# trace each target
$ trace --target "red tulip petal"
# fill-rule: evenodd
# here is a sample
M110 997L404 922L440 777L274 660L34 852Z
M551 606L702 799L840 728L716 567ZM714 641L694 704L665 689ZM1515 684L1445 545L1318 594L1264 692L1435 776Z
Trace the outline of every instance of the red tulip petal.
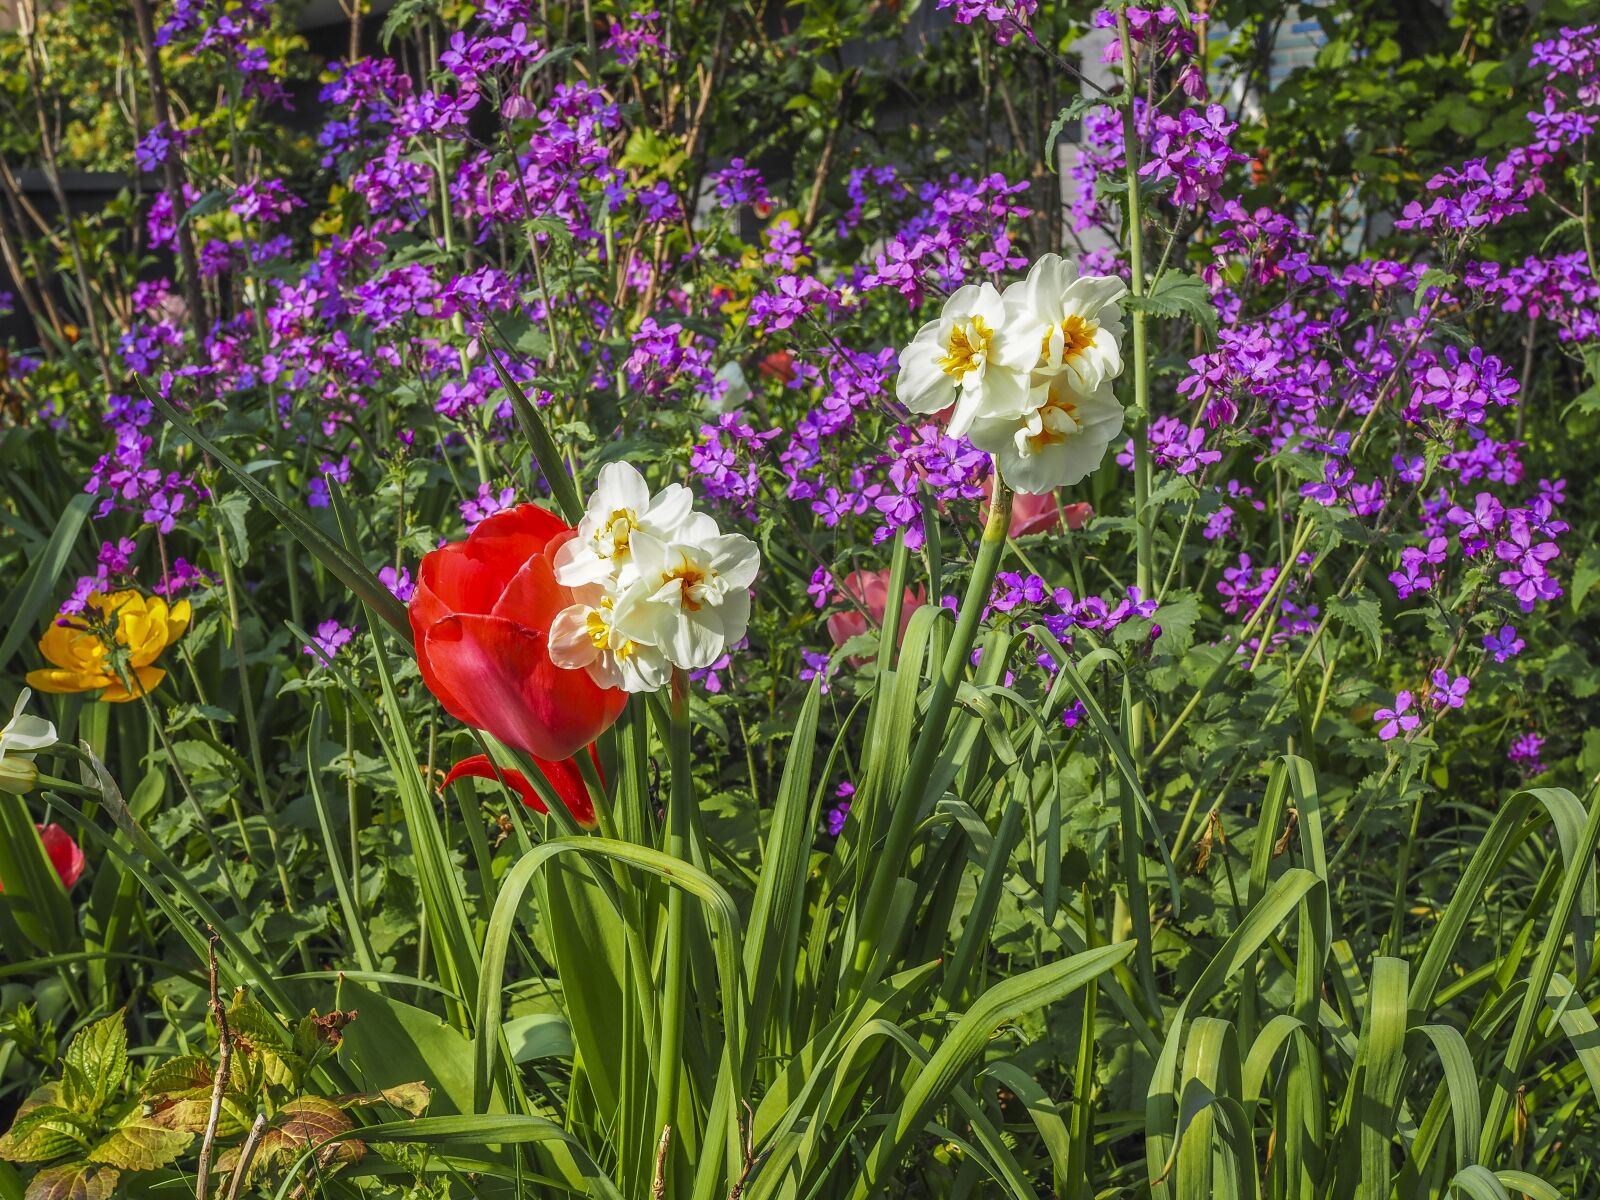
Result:
M594 828L596 816L588 789L574 759L555 761L535 759L536 764L563 804L579 823L586 828ZM460 778L466 777L499 780L517 792L523 805L541 813L549 811L547 806L520 771L499 768L485 755L479 754L465 759L455 765L447 775L441 787L447 786ZM589 752L598 772L599 766L597 753L591 744Z
M480 754L462 760L454 765L448 773L440 786L440 790L462 778L468 777L500 781L516 791L523 805L541 813L549 810L522 774L514 769L503 769L496 766L488 756Z
M549 555L542 553L529 559L511 579L490 611L493 616L506 618L531 629L548 630L556 615L573 602L570 590L557 582Z
M495 514L477 525L469 536L466 543L473 558L497 574L502 583L507 583L530 558L544 551L553 537L570 531L570 527L556 515L534 504L524 504ZM456 611L489 611L485 609L457 609Z
M553 537L572 532L558 517L535 505L527 504L498 513L480 523L464 542L451 543L425 555L419 570L418 586L411 605L413 623L425 627L451 613L490 613L506 586L527 561L542 552Z
M501 617L462 614L449 617L429 627L420 661L425 661L440 686L435 695L469 698L470 716L454 713L463 720L536 757L549 760L565 759L590 743L618 718L626 702L626 692L598 687L585 672L558 668L549 660L545 634Z
M81 876L85 867L85 858L81 850L64 828L54 823L36 826L41 842L65 889L70 890Z

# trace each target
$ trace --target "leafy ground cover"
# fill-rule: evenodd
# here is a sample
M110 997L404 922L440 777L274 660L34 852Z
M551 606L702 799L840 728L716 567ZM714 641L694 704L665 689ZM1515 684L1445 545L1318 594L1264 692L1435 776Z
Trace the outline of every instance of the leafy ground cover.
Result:
M11 713L0 746L0 1197L325 1195L692 1197L1549 1197L1593 1194L1600 1065L1595 990L1600 757L1593 609L1600 334L1590 151L1600 117L1600 33L1573 4L1344 5L1046 6L1028 0L660 6L406 0L319 33L288 3L22 3L0 43L0 256L12 285L0 395L0 668ZM104 205L68 191L107 170L127 185Z

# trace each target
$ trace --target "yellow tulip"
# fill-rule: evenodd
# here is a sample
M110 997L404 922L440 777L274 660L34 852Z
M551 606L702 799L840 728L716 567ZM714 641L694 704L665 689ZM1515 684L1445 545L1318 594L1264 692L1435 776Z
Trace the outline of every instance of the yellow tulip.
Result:
M152 665L162 652L185 632L191 620L191 605L186 599L169 606L162 597L147 597L132 589L105 595L96 592L87 598L88 608L101 614L107 626L115 615L115 643L126 655L127 667L144 693L150 692L165 678L165 669ZM40 652L54 666L28 672L27 684L44 692L62 694L105 689L98 699L107 702L127 702L139 694L126 688L114 668L111 649L98 633L77 623L80 618L72 617L73 625L53 624L38 643Z

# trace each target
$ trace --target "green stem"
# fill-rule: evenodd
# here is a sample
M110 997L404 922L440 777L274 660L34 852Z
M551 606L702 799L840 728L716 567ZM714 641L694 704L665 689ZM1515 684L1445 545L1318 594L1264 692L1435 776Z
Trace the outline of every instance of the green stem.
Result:
M1014 493L1001 479L996 467L994 496L953 634L930 692L924 719L882 848L878 853L862 916L858 923L854 953L841 994L847 997L858 995L876 979L880 959L880 942L897 883L909 851L925 798L924 793L941 750L954 700L967 668L982 613L985 609L1007 540Z
M1146 313L1137 309L1131 314L1134 421L1131 431L1134 453L1136 584L1142 597L1149 600L1153 593L1153 533L1150 503L1152 467L1147 434L1149 422L1149 387ZM1124 154L1127 189L1127 247L1131 274L1130 293L1137 298L1146 295L1142 216L1139 188L1139 142L1131 98L1137 94L1136 67L1126 10L1117 14L1125 90L1131 101L1123 109ZM1141 698L1132 705L1128 742L1136 764L1140 763L1145 740L1145 704Z
M654 1131L658 1134L676 1122L687 994L687 936L682 888L668 888L668 901L660 1024L661 1035L657 1057L657 1090ZM691 815L694 793L691 774L690 729L688 714L689 681L686 673L675 668L672 679L669 742L671 774L667 824L666 853L687 863L690 853Z

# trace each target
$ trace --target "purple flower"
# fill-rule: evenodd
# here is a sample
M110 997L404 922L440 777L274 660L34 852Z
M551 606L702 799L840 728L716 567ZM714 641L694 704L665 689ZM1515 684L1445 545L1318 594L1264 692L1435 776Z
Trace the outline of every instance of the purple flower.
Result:
M1539 756L1546 739L1535 733L1527 733L1515 739L1508 751L1507 757L1510 762L1518 765L1526 776L1538 775L1547 769Z
M1436 669L1431 675L1432 687L1428 694L1428 699L1436 708L1443 709L1447 708L1456 709L1461 708L1472 682L1467 676L1457 676L1453 678L1444 669Z
M1408 732L1416 728L1420 722L1419 715L1410 711L1414 698L1410 691L1402 691L1397 694L1393 708L1379 708L1374 714L1373 719L1380 723L1379 736L1382 741L1389 741L1401 732Z
M503 488L497 493L490 484L484 483L480 487L476 498L462 501L459 507L469 533L480 523L496 513L511 507L515 502L515 489L511 487Z
M1459 526L1462 549L1469 556L1473 556L1487 548L1490 539L1494 537L1504 520L1505 514L1504 506L1490 493L1480 492L1475 496L1474 507L1470 512L1458 505L1451 508L1446 515L1447 521Z
M1486 650L1493 654L1497 663L1502 663L1520 654L1526 644L1517 634L1516 628L1510 625L1504 625L1497 634L1493 633L1485 635L1482 643Z
M841 834L849 814L855 790L854 786L847 781L841 783L835 793L836 801L824 814L825 827L829 836L837 838Z
M799 673L799 680L807 683L816 678L821 678L820 690L821 694L827 694L830 690L828 681L836 671L830 667L830 656L826 653L802 649L801 655L805 665Z
M409 603L415 590L415 586L409 570L403 567L397 569L391 566L385 566L378 571L378 579L401 603Z
M329 659L337 657L343 648L350 643L354 636L356 629L344 627L335 620L330 619L319 623L313 638L314 649L310 646L304 647L302 652L321 661L322 656Z

